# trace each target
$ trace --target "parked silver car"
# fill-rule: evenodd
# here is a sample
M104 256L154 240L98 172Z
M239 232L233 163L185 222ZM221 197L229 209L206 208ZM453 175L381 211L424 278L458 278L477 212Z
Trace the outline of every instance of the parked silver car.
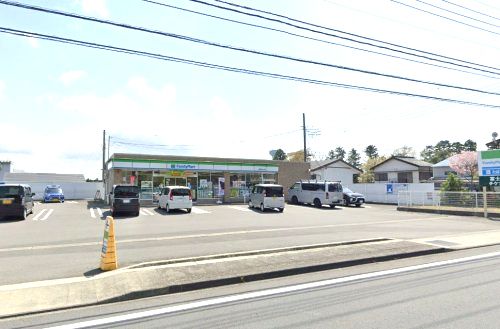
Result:
M256 184L253 188L250 194L248 204L250 208L258 207L263 213L267 209L277 209L281 212L284 212L285 203L283 190L283 186L275 184Z

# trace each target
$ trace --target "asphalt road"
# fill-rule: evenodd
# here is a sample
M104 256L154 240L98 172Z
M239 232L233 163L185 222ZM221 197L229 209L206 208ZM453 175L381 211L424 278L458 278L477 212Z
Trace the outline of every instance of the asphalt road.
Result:
M89 328L85 325L88 320L101 325L90 328L295 328L467 328L497 328L500 320L498 292L500 288L500 247L485 248L370 265L353 268L232 286L93 307L75 309L0 321L0 326L7 328L46 328L65 325L69 328Z
M167 214L154 208L143 208L139 217L118 217L115 222L119 265L121 267L149 261L262 249L383 237L407 239L500 229L500 223L480 218L397 212L394 206L370 205L360 208L319 208L287 205L284 213L269 211L262 213L250 210L244 205L196 206L191 214L180 211ZM109 209L84 201L67 202L63 204L36 204L35 215L30 215L26 221L2 220L0 226L0 285L86 275L98 267L104 223L103 218L109 213Z

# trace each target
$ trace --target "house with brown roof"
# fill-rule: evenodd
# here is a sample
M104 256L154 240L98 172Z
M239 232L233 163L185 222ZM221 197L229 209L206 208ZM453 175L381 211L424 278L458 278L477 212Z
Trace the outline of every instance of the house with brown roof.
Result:
M351 185L357 181L357 177L362 173L362 170L340 159L327 159L329 160L315 161L311 162L310 174L312 179L332 181L341 181L343 185Z
M432 164L422 160L417 159L413 157L393 156L388 159L373 167L372 168L375 178L375 182L409 183L419 183L429 181L433 174Z

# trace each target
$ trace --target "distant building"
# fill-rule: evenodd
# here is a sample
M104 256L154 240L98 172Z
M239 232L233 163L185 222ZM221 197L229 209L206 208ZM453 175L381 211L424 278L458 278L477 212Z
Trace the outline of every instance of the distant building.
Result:
M4 181L4 177L6 173L10 173L11 171L11 162L9 161L0 161L0 182L2 182Z
M83 174L66 174L44 173L6 173L4 177L4 181L10 183L23 183L27 184L38 183L50 183L54 184L63 183L70 183L85 182L85 178Z
M433 176L432 179L435 180L446 180L447 177L449 173L457 174L456 172L452 170L449 164L450 160L451 157L448 158L440 162L433 165L432 168L433 172Z
M310 163L311 167L310 171L312 179L334 181L341 181L343 185L347 185L349 186L357 182L357 178L362 172L362 170L353 166L350 164L340 159L328 159L330 160L314 161Z
M417 159L413 157L392 156L392 157L380 163L372 168L375 178L375 182L407 183L418 183L430 180L433 174L432 168L432 164L422 160Z
M500 139L494 139L494 140L488 143L486 143L486 145L488 148L489 149L500 149Z

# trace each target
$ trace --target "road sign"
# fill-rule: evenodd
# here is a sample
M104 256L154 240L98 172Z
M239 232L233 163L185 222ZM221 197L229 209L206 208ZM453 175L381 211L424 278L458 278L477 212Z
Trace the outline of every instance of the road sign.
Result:
M482 151L478 152L478 170L480 176L500 176L500 150L489 150L487 151Z
M479 182L480 186L500 186L500 175L496 176L480 176L479 178Z

